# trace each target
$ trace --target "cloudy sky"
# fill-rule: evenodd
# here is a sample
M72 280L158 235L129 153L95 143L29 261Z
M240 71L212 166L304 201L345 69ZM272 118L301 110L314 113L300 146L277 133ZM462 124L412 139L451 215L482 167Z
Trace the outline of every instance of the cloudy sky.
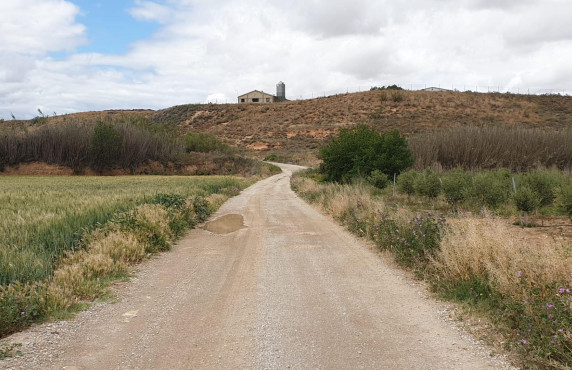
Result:
M179 104L206 102L235 102L237 95L256 89L274 93L276 82L285 81L287 98L296 99L393 84L416 88L427 86L476 90L572 92L572 1L566 0L178 0L0 0L0 119L36 117L38 108L50 115L92 110L141 108L160 109Z

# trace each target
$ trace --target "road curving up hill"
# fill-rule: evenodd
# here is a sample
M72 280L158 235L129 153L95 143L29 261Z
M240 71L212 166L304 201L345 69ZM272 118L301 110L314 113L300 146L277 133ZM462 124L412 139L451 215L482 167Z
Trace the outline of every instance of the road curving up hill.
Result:
M223 205L207 228L193 230L172 251L142 265L136 278L117 289L120 301L114 304L99 304L70 321L40 325L10 337L9 341L22 343L23 356L0 361L0 368L29 369L387 369L489 369L508 368L501 360L490 357L486 350L462 334L443 318L440 305L426 298L420 287L388 265L365 245L307 205L290 190L289 179L296 166L282 165L284 172L257 183Z

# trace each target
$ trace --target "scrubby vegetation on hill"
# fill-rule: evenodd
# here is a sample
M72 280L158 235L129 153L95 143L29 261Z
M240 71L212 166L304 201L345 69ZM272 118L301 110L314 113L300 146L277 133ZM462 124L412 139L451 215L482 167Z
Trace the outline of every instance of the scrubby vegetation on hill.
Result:
M126 115L108 116L102 120L94 119L83 119L79 116L59 123L57 119L46 119L39 123L29 122L0 128L0 171L7 167L13 167L32 162L38 162L69 167L77 174L93 171L102 174L145 173L168 174L251 174L260 170L260 163L240 156L238 151L211 134L189 132L183 138L177 126L154 123L142 115Z
M118 121L126 114L161 127L175 127L180 136L192 131L196 139L210 140L207 135L214 135L229 146L246 150L246 155L262 159L266 157L313 165L318 165L318 149L342 129L364 124L374 127L377 132L384 133L396 129L408 138L418 168L434 165L450 168L455 166L493 168L502 166L517 170L535 166L556 166L561 168L570 166L564 157L568 152L561 149L570 136L569 130L572 125L572 97L555 95L523 95L492 93L450 92L431 92L396 90L391 86L383 89L275 104L196 104L176 106L158 111L119 111L89 112L75 115L52 117L40 117L41 121L53 125L79 121ZM13 125L13 122L3 122L2 127Z
M252 154L262 158L274 154L279 157L295 161L317 164L317 149L340 129L362 124L373 126L380 132L387 132L396 129L411 139L418 134L449 128L470 126L536 128L549 131L566 129L572 124L572 97L553 95L521 95L492 93L430 92L391 90L386 89L298 101L291 101L278 104L182 105L159 111L152 116L153 121L179 125L184 130L212 133L233 145L250 149Z

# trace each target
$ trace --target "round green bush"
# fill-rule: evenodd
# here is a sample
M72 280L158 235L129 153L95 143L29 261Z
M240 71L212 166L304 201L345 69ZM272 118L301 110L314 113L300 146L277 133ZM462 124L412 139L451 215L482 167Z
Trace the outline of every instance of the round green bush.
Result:
M413 169L403 173L398 176L397 181L397 186L400 192L404 193L410 196L415 193L415 183L418 176L419 178L419 173Z
M380 171L381 170L373 170L368 179L368 182L372 185L377 188L382 189L386 188L389 184L390 181L388 176Z
M530 187L526 186L521 186L513 196L514 203L519 211L531 212L538 208L540 204L540 199L537 193L533 191Z
M423 174L417 177L414 183L414 187L415 191L418 195L424 196L432 199L436 198L441 192L441 182L438 174L434 172L427 168L423 173Z
M561 187L558 196L558 204L560 209L572 220L572 185L570 183L566 185Z
M448 202L453 205L457 205L462 202L463 202L470 196L472 185L472 177L471 173L459 169L457 170L451 171L448 175L443 178L443 182L442 186L443 192L447 201Z
M497 209L509 200L512 189L512 185L509 171L502 169L504 170L488 171L484 171L476 174L473 189L473 196L481 203L492 209Z
M367 177L376 169L390 177L401 172L412 165L414 161L405 138L396 130L383 134L378 132L373 128L366 125L359 125L352 128L340 130L339 134L319 150L319 155L323 162L320 167L320 171L325 174L328 181L351 183L352 179L360 177Z

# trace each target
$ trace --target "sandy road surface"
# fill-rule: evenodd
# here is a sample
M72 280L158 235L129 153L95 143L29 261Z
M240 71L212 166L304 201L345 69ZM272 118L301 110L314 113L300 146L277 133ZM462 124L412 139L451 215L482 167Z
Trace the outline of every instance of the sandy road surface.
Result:
M480 369L505 367L504 363L494 359L439 316L439 305L423 297L422 291L358 241L296 197L289 187L289 176L294 166L284 166L284 173L259 182L225 204L214 217L234 214L243 216L245 227L227 234L217 234L201 229L193 230L172 251L142 265L138 277L119 289L120 303L97 305L73 321L41 325L13 336L10 341L23 343L24 356L0 362L2 368L134 369ZM226 225L240 226L240 216L231 216Z

